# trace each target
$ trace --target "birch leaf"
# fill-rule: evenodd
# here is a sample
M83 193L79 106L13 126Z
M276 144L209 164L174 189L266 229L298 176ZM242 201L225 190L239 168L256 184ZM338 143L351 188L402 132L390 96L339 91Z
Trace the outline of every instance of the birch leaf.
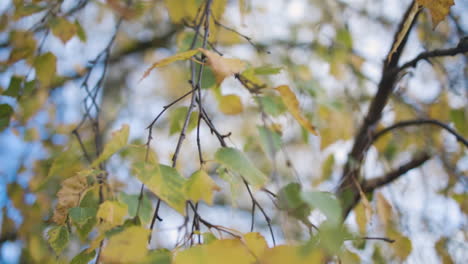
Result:
M315 135L319 135L315 127L303 116L302 115L299 108L299 103L295 95L287 85L282 85L275 88L280 94L283 100L283 102L288 110L292 115L299 123L302 127L311 133Z
M190 59L190 58L195 55L200 51L196 49L193 50L191 50L179 53L156 62L148 69L146 70L144 74L141 78L140 81L144 79L149 75L152 70L158 67L162 67L172 63L173 62L177 61Z
M131 226L120 233L115 235L110 238L106 246L102 252L102 258L104 263L138 263L146 257L148 249L147 250L148 237L151 231L143 227L135 226Z
M193 173L185 184L185 191L187 195L187 198L197 203L199 200L204 200L207 204L212 205L213 197L213 191L219 191L221 190L211 178L204 170L199 170Z
M121 129L113 133L111 138L104 147L103 151L99 156L91 165L91 167L96 167L102 162L106 160L111 156L121 149L126 146L128 140L129 132L129 126L127 125L123 125Z

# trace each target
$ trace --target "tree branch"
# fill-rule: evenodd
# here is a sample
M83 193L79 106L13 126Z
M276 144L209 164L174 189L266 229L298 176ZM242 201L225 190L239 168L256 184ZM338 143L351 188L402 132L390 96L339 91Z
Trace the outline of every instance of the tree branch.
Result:
M361 166L365 156L371 145L372 140L372 136L381 118L383 109L386 105L398 79L398 63L403 50L406 45L408 37L415 23L417 17L420 11L413 15L415 2L412 1L401 20L398 29L395 33L393 42L384 62L381 79L378 85L378 91L372 100L368 111L355 138L353 146L343 171L342 177L336 193L343 205L343 218L344 220L356 203L360 198L359 186L355 185L360 181L359 179ZM408 29L408 22L410 24Z
M423 52L418 55L418 56L399 67L397 71L400 72L405 69L411 67L416 67L417 63L422 60L427 60L431 58L449 56L454 56L459 54L466 53L468 52L468 45L464 45L463 42L459 42L461 43L456 47L447 49L438 49L431 51Z
M468 148L468 140L466 139L456 131L447 125L437 120L431 119L418 119L416 120L412 120L402 121L388 127L377 132L373 137L372 142L374 142L380 138L382 136L387 133L392 131L392 130L409 126L423 125L427 124L434 125L440 127L444 129L454 136L455 136L457 140Z
M363 182L361 185L364 193L369 193L380 187L384 186L392 182L400 177L410 170L416 168L420 166L432 157L427 153L423 153L407 163L401 166L395 170L388 173L380 177L374 178Z

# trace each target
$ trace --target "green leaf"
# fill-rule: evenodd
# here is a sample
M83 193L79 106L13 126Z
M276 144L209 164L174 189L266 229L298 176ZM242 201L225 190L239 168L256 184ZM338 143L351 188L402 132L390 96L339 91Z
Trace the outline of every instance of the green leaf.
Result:
M9 127L11 116L13 115L14 111L12 107L10 105L6 104L0 104L0 132L1 132L7 128Z
M284 113L287 109L282 100L280 96L264 95L266 96L259 97L259 103L260 103L262 107L264 112L270 115L275 117L280 115Z
M352 35L351 35L349 31L343 28L341 29L339 29L336 36L336 40L338 43L338 45L343 46L347 49L352 49L353 45Z
M127 145L128 138L129 134L129 126L125 124L126 125L123 125L121 129L113 133L111 138L106 144L103 151L99 156L91 165L91 167L96 167L101 163L105 161L114 154Z
M66 18L62 17L56 17L54 18L53 18L49 21L49 25L52 31L52 34L57 37L61 40L63 44L65 44L77 33L77 29L75 24L70 22Z
M11 77L10 83L8 89L5 91L4 91L2 95L7 96L14 97L14 98L18 97L21 89L22 83L24 79L22 76L17 76L15 75Z
M191 201L197 202L200 200L204 200L207 204L212 205L213 195L213 191L219 191L221 190L211 178L204 170L199 170L193 173L185 184L185 191L188 199L193 200Z
M78 20L75 20L75 25L77 32L77 34L78 38L82 41L80 42L85 42L87 41L87 37L86 33L84 29L81 25Z
M302 199L301 194L301 185L298 183L290 183L279 190L278 195L278 206L280 209L288 212L288 214L302 221L306 224L309 224L308 216L310 215L311 209L309 205Z
M185 215L185 206L186 198L184 186L186 179L179 174L176 169L165 165L150 164L143 162L135 162L133 165L133 172L139 180L143 182L149 190L150 190L170 206L183 215Z
M215 160L230 170L238 173L251 185L256 188L260 188L265 184L267 180L267 176L253 165L253 163L240 151L234 148L225 147L219 149L215 154Z
M66 226L56 226L51 228L48 232L48 241L50 245L56 254L56 255L60 255L63 250L67 247L69 240L69 234L67 229Z
M465 113L466 109L462 108L458 108L460 109L454 109L450 110L450 116L451 120L454 124L457 131L459 133L464 136L468 136L468 120L465 115Z
M172 262L172 252L167 249L156 249L158 250L153 250L149 252L144 261L139 264L171 264Z
M188 107L183 106L185 107L180 107L173 110L170 115L170 130L169 134L172 135L181 131L187 114L188 108ZM191 132L194 128L196 128L198 120L198 112L194 111L193 111L190 116L189 123L187 128L187 132Z
M95 217L97 212L97 208L83 207L75 207L69 209L69 216L73 222L79 226L80 227L84 226L90 219Z
M54 54L50 52L41 55L36 58L34 62L34 67L36 71L36 77L39 81L41 85L41 87L49 87L51 84L56 74L56 58Z
M82 251L71 260L70 264L87 264L92 260L95 258L95 254L96 254L95 250L93 250L90 252L86 249Z
M119 200L127 204L128 208L128 213L131 218L135 217L138 205L138 203L139 195L130 195L123 192L119 194ZM153 211L152 209L152 205L150 199L145 195L143 195L139 211L139 216L143 223L149 223L151 220Z
M259 126L257 127L258 129L260 138L260 142L262 147L264 151L267 155L273 154L280 150L282 141L281 140L281 136L278 132L270 130L269 128L263 126Z
M32 15L36 13L40 12L46 8L44 7L42 7L36 4L22 4L20 5L16 5L15 7L15 11L13 16L13 20L16 21L24 17Z
M254 73L258 75L271 75L278 74L281 72L282 68L279 67L263 66L261 67L254 68Z
M328 221L333 224L338 225L341 223L342 213L340 202L331 193L310 191L312 192L305 192L301 193L301 198L311 206L318 209L326 216Z

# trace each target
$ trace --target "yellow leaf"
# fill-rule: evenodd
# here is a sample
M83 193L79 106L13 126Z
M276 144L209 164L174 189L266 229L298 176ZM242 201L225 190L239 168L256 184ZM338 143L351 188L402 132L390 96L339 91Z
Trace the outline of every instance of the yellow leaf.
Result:
M245 68L245 64L242 60L238 59L224 58L218 54L214 52L201 48L198 50L203 53L207 58L207 64L212 70L215 76L216 81L218 85L226 78L230 76L241 72Z
M280 93L283 100L283 102L286 106L288 110L299 123L299 124L303 127L308 131L315 135L318 135L318 132L317 132L315 127L304 117L301 115L299 107L299 103L295 95L290 89L287 85L282 85L275 88Z
M78 175L73 177L69 178L62 182L61 189L57 192L58 201L57 205L54 211L53 220L56 224L64 224L66 220L69 208L75 207L79 205L80 200L88 187L86 176Z
M450 7L454 5L454 0L416 0L416 1L419 5L423 6L429 10L431 14L433 24L433 28L434 28L448 15L450 11Z
M167 65L172 63L173 62L181 60L186 60L197 54L200 51L195 49L193 50L186 51L184 52L178 53L172 56L166 58L154 63L150 68L146 70L143 76L141 77L140 81L148 76L152 70L158 67L166 66Z
M106 160L126 145L128 140L129 132L129 126L125 124L126 125L123 125L121 129L112 133L112 137L111 138L106 144L104 147L103 151L99 156L91 165L91 167L96 167L102 162Z
M77 29L75 24L62 17L57 17L50 20L50 27L54 36L58 37L62 42L64 44L65 44L77 33Z
M23 59L27 59L31 58L34 54L36 49L36 41L32 32L26 31L12 31L10 34L10 43L13 48L9 56L8 64L14 63L18 61Z
M98 210L97 214L97 218L102 220L102 224L103 228L107 230L113 227L118 226L123 224L124 218L127 214L127 205L116 201L106 201L101 204Z
M392 207L391 205L381 193L379 192L377 195L377 213L381 223L385 226L387 226L392 220Z
M177 23L181 23L185 20L184 19L190 22L191 22L195 19L199 6L198 2L200 2L201 1L189 0L164 0L165 4L168 10L172 22Z
M243 107L242 102L239 96L233 94L230 94L219 97L218 101L219 105L219 108L221 112L227 115L235 115L240 113L243 111Z
M216 240L208 244L201 245L190 248L181 252L178 252L174 259L174 264L193 264L197 263L204 264L217 264L221 263L226 264L250 264L255 263L255 258L241 240L237 239L227 239L223 240Z
M147 246L150 230L142 227L136 226L131 226L120 233L115 235L110 238L105 248L103 249L102 256L103 263L137 263L144 260L146 256L148 251Z
M264 238L260 233L256 232L252 232L245 234L243 237L246 245L250 251L254 254L256 258L258 258L263 255L264 251L269 248Z
M193 173L185 184L185 191L188 199L192 200L192 201L196 202L200 200L204 200L207 204L212 205L213 195L213 191L219 191L221 190L211 178L204 170L198 170L197 172Z
M393 248L395 256L397 256L401 262L402 261L403 261L408 257L412 250L412 244L410 239L392 228L390 228L387 233L388 237L395 240L395 242L390 244L392 248Z
M367 215L365 206L362 201L356 207L354 210L355 215L355 219L357 223L359 231L359 233L362 235L366 235L367 225L369 219L368 215Z
M297 246L287 245L281 245L270 249L266 250L260 259L259 263L264 264L279 264L290 263L299 264L320 263L324 263L324 256L322 252L318 250L304 252L301 248Z

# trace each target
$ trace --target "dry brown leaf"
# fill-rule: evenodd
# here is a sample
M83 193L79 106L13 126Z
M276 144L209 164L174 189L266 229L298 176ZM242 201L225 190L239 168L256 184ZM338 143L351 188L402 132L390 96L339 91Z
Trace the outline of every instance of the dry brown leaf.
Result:
M454 0L416 0L416 1L419 5L424 7L428 9L430 12L432 18L433 28L434 28L442 21L443 21L450 11L450 7L454 5Z
M235 74L239 73L245 69L245 64L241 59L224 58L218 54L214 52L201 48L198 50L203 53L207 58L207 64L212 70L215 76L218 85L226 78Z
M81 198L84 193L88 187L86 176L78 175L67 179L62 182L61 187L57 194L58 200L57 206L56 206L52 220L57 224L64 224L66 220L68 212L68 209L78 206Z

